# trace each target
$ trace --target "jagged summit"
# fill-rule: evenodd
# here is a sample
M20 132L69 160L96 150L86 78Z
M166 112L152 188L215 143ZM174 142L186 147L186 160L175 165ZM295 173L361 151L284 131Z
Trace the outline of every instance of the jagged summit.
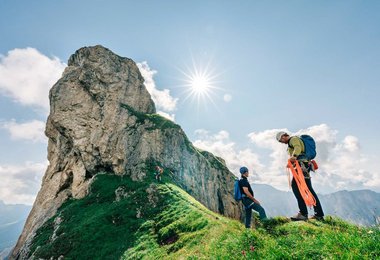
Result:
M127 104L134 109L142 113L156 113L154 103L144 85L144 80L137 67L134 61L130 59L118 56L108 49L98 45L93 47L84 47L76 51L69 59L67 67L60 82L64 80L79 83L81 88L87 91L90 96L96 100L99 106L103 106L105 101L116 104L116 101ZM51 94L60 94L59 90L53 87ZM51 98L51 106L55 103ZM113 95L118 93L118 97Z
M130 59L121 57L100 45L92 47L85 47L78 50L72 55L62 76L50 91L50 112L47 122L45 133L48 138L48 159L50 163L43 178L42 185L20 238L11 257L22 259L29 254L31 241L40 227L55 214L60 206L70 198L80 199L88 195L88 191L94 177L100 172L106 172L118 175L125 175L136 181L147 179L147 165L157 164L168 170L179 185L209 209L227 216L239 218L242 211L232 199L233 175L225 166L224 161L205 151L201 151L193 147L180 126L156 114L154 103L144 85L144 81L135 63Z

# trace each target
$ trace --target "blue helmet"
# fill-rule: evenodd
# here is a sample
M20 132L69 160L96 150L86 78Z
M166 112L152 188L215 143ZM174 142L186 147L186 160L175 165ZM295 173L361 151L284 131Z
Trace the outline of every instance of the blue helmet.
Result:
M240 173L243 174L247 172L248 172L248 168L244 166L240 168Z

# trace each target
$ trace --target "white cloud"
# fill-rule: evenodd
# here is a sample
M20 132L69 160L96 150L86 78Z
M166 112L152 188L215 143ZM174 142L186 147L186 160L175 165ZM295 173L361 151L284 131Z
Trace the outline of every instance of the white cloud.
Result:
M45 127L45 123L41 121L35 120L33 120L29 122L22 123L18 123L14 120L6 122L0 122L0 128L2 128L8 130L13 140L29 140L35 143L40 142L47 143L47 138L44 134Z
M343 145L344 149L345 149L350 152L355 152L359 150L360 148L359 139L354 136L346 136L344 140L343 141Z
M239 169L242 166L246 166L252 172L254 177L258 172L262 172L263 166L259 161L258 155L254 153L250 149L238 150L235 143L230 140L229 133L226 131L221 131L213 136L207 131L203 129L195 130L195 134L197 139L193 144L200 149L209 151L220 157L221 157L225 160L228 167L235 175L240 176Z
M262 132L248 134L250 141L259 148L271 151L268 156L267 154L267 158L262 157L265 162L266 160L266 165L263 166L265 174L262 174L259 181L273 186L279 189L285 190L289 189L288 185L286 167L285 168L286 162L288 157L283 145L276 140L276 136L277 132L282 131L288 132L287 129L273 129L269 130L266 130Z
M228 103L229 102L232 100L232 96L229 94L225 94L223 97L224 101Z
M37 194L40 188L43 175L47 168L48 162L42 163L38 163L26 162L25 164L20 166L12 165L0 165L0 200L4 201L7 204L26 204L31 205L34 201Z
M319 192L330 192L342 189L363 189L368 188L380 191L380 182L375 180L380 180L380 172L374 167L368 165L368 156L361 153L359 139L350 135L346 136L342 141L338 141L338 131L330 128L327 124L321 124L306 129L302 129L294 133L287 131L287 129L278 129L270 130L259 133L253 133L249 134L251 141L259 146L267 148L271 151L271 155L272 160L270 170L271 174L276 174L276 169L280 169L284 164L284 158L286 162L287 155L285 154L286 146L275 142L275 133L281 130L286 131L292 135L308 134L314 137L317 144L317 155L316 160L319 164L320 168L316 174L313 174L313 183L319 186ZM278 151L278 145L282 146L282 152ZM276 159L281 157L281 160Z
M345 189L351 190L358 189L371 189L376 191L380 191L380 173L372 158L364 154L360 150L360 143L357 137L349 135L344 137L340 142L338 136L338 131L330 128L327 124L321 124L292 133L286 129L273 129L260 132L252 132L248 136L251 142L257 149L253 147L242 149L238 149L233 141L230 140L228 132L222 131L214 135L205 130L200 130L196 131L196 135L197 139L194 143L195 146L213 153L225 159L228 166L236 175L239 166L245 165L254 170L254 175L252 181L259 183L265 183L273 186L279 189L288 190L288 185L286 171L286 163L288 156L286 152L287 146L278 142L275 138L277 131L285 131L292 135L308 134L314 137L317 144L317 155L316 159L320 168L316 173L312 173L313 181L313 185L318 187L316 191L325 193Z
M32 106L36 108L43 109L44 113L47 113L49 109L49 103L48 96L49 90L60 77L66 65L60 61L57 57L50 58L42 54L36 49L28 47L24 49L15 49L8 52L6 56L0 56L0 93L10 97L15 101L23 105Z
M162 90L158 90L156 87L155 81L153 80L153 76L158 72L156 71L151 69L146 61L144 61L140 63L136 63L141 73L145 80L145 82L144 83L148 91L151 95L153 100L155 103L158 109L161 109L167 112L175 111L178 98L173 98L170 94L170 90L166 89Z

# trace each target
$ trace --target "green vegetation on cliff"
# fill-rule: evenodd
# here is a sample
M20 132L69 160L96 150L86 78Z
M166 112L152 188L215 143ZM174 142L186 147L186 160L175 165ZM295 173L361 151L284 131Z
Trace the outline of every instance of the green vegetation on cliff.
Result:
M167 119L162 116L158 114L148 114L142 113L133 109L132 107L126 104L120 104L121 107L127 109L128 112L132 115L136 117L136 125L141 124L143 124L145 121L149 121L153 126L147 130L152 130L159 129L163 130L168 128L179 129L180 129L180 126L172 121Z
M60 208L55 217L51 218L38 232L32 243L31 257L38 259L56 259L62 255L65 259L214 259L315 259L328 258L351 259L355 258L375 259L380 257L380 232L378 228L369 229L351 225L341 220L328 217L325 222L290 222L285 218L275 218L264 224L257 222L255 229L246 230L240 222L219 215L208 210L171 181L167 173L164 173L163 183L156 183L151 170L144 181L136 182L127 177L118 176L111 174L98 174L87 197L77 200L69 200Z

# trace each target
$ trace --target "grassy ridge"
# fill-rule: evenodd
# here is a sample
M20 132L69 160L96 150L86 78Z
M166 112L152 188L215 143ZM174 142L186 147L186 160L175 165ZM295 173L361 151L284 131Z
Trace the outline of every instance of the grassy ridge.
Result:
M290 222L285 218L275 218L264 224L258 223L255 230L245 230L244 226L236 220L232 220L211 212L164 176L162 183L156 183L152 172L144 182L135 182L128 178L109 174L98 174L92 186L90 194L81 200L70 200L60 208L56 216L49 220L38 232L32 244L32 251L35 258L49 259L51 256L55 259L62 255L67 259L213 259L307 259L335 258L348 259L375 259L380 257L380 233L378 229L368 229L355 226L334 218L327 218L325 222Z

